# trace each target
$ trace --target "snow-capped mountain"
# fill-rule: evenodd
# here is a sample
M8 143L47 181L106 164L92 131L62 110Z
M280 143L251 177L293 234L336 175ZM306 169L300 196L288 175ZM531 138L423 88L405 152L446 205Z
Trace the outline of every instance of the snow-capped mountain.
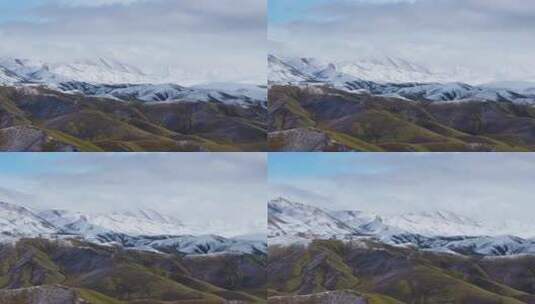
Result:
M287 200L283 198L270 201L268 205L268 224L269 237L277 237L296 236L306 238L323 238L335 235L344 235L356 232L352 227L322 209Z
M483 82L488 78L483 79L469 70L460 67L456 67L448 71L439 71L423 65L403 58L386 56L385 57L367 58L351 61L339 61L334 64L340 72L359 78L376 82L389 83L400 83L415 82L428 83L432 82L445 83L459 81L473 84Z
M463 254L494 255L535 254L535 239L524 238L510 235L504 235L503 231L470 218L445 211L400 214L392 216L381 216L360 211L333 211L290 201L283 198L279 198L269 202L268 213L268 239L270 244L306 243L314 239L326 239L355 240L370 239L392 245L401 246L413 246L425 250Z
M470 218L446 211L436 211L434 212L408 213L384 218L384 224L388 226L397 227L401 228L404 231L415 234L420 234L428 236L447 236L470 235L493 234L492 229L487 229L480 223Z
M16 74L5 68L1 66L0 67L0 85L6 85L21 82L25 80L21 78Z
M130 249L152 251L167 253L194 254L218 254L222 253L229 254L241 254L245 253L249 254L262 253L267 253L267 244L266 239L260 240L255 240L236 238L227 238L215 235L200 235L196 236L188 235L171 236L173 235L149 236L133 236L117 233L106 233L95 236L92 240L94 243L119 245L125 248Z
M144 235L148 236L159 235L177 235L190 233L178 220L166 217L153 210L143 210L119 212L96 214L86 214L78 212L73 212L65 210L46 210L37 214L60 229L65 233L92 236L105 233L121 233L131 235Z
M101 245L107 245L122 246L128 249L139 250L145 250L164 253L195 254L220 254L266 253L267 249L266 237L252 236L224 237L216 235L206 235L196 227L191 228L183 224L180 220L151 209L143 209L130 211L90 214L65 210L45 210L38 212L22 206L0 202L0 243L12 243L22 238L80 239Z
M10 242L18 238L25 237L37 237L52 234L57 232L57 228L53 225L37 215L32 211L24 207L4 202L0 202L0 242Z
M446 74L436 73L423 66L398 58L390 58L338 63L325 62L312 58L284 58L270 55L268 59L269 65L269 84L309 86L324 85L354 93L365 93L382 96L422 101L460 102L465 101L505 101L519 103L535 104L535 84L531 88L527 82L521 87L516 83L499 83L483 85L470 85L459 81L463 79L462 73Z
M8 58L0 58L0 85L40 85L67 93L75 93L90 96L111 98L126 101L134 100L148 102L215 102L248 107L252 105L267 106L267 90L266 86L260 86L236 83L219 83L199 85L191 87L185 87L166 77L162 76L149 75L138 68L115 60L101 58L67 63L50 63L26 59Z
M54 84L69 81L76 81L94 83L105 83L109 84L128 83L145 83L154 81L155 78L148 75L137 68L115 60L100 58L93 60L86 60L67 63L49 63L36 60L13 58L0 58L0 66L21 78L29 82Z
M217 102L225 104L233 104L247 107L253 105L258 104L266 106L267 102L267 88L259 86L238 84L216 85L213 89L209 85L197 86L189 88L174 84L118 84L114 85L104 84L92 84L84 82L76 82L70 81L59 83L56 87L62 91L72 93L80 93L87 96L104 97L127 101L136 100L154 103L169 102L181 102L179 101L192 102L200 101L209 102Z

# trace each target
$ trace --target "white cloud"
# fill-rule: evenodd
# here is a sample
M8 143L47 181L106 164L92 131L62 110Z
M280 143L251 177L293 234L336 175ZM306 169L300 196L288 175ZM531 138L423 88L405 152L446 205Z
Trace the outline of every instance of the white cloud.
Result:
M68 5L50 1L26 12L23 20L0 23L0 56L29 57L50 61L76 60L97 57L110 57L137 66L146 71L160 73L170 71L192 82L215 81L238 81L266 83L266 0L153 0L151 1L121 1L124 5L95 5L99 4L118 4L120 1L75 1ZM86 3L93 3L85 7Z
M95 154L80 154L57 157L51 154L33 159L29 157L24 161L37 161L46 168L39 173L31 172L19 172L8 174L0 174L0 199L38 209L58 208L88 212L104 212L142 208L152 208L164 213L173 215L187 223L207 224L213 222L223 223L236 234L262 232L266 229L267 173L267 157L265 153L173 153L165 154L155 153L129 154L97 153Z
M535 61L532 55L535 50L535 42L532 38L535 34L535 4L529 1L519 0L433 0L400 1L381 1L335 0L322 5L308 9L302 18L291 22L270 24L269 33L270 39L278 43L270 48L279 49L280 44L284 44L284 51L305 56L315 56L330 59L352 59L380 55L397 56L406 58L440 70L453 70L457 68L468 68L484 78L495 80L535 80Z
M309 156L310 162L307 166L310 172L322 172L313 168L330 168L327 172L301 176L281 177L270 176L272 197L282 195L307 203L332 209L361 210L383 214L396 214L410 212L441 210L447 210L478 219L499 223L507 221L517 224L531 224L535 209L532 184L535 179L535 155L508 153L473 154L469 153L428 153L379 153L368 155L348 155L342 160L334 155L330 162L325 162L326 157L315 159Z

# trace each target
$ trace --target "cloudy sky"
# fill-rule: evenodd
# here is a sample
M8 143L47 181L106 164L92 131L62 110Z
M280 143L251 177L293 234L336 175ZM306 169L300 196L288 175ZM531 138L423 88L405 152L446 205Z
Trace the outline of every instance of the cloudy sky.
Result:
M105 57L136 65L148 73L166 73L168 69L175 76L196 81L234 81L266 83L266 0L55 0L24 0L20 1L0 1L0 56L26 57L49 61L78 60L99 57Z
M325 153L295 153L291 154L269 154L269 177L272 197L282 196L309 204L331 209L360 210L389 215L410 212L445 210L468 216L480 220L502 224L504 220L510 222L532 224L535 211L533 184L535 180L535 155L531 154L473 153L373 153L369 154Z
M474 79L502 81L506 80L523 81L535 81L535 60L533 56L535 45L535 2L523 0L269 0L269 27L270 51L286 55L312 56L332 60L337 60L389 56L396 56L426 65L433 70L451 72L473 73Z
M175 216L186 223L221 225L226 225L226 234L262 233L266 228L266 202L268 198L266 190L267 158L266 153L226 153L118 154L108 153L86 154L58 154L38 153L34 154L2 153L0 157L0 200L38 209L56 208L87 212L105 212L121 210L135 210L139 208L150 208Z

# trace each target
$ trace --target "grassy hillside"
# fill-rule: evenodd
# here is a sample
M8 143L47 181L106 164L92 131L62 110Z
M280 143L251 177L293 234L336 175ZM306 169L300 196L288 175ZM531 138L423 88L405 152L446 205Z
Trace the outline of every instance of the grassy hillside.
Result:
M92 98L76 95L64 94L43 88L27 89L20 89L9 87L0 87L0 151L233 151L258 151L267 149L266 118L266 110L259 106L247 108L217 103L195 102L149 104L134 101L128 102L99 98Z
M69 298L81 298L93 304L138 303L227 303L224 301L242 301L238 303L264 303L266 299L254 291L264 288L266 283L265 270L266 256L248 256L224 255L186 258L175 255L167 255L121 249L77 242L69 243L36 239L20 240L15 246L3 244L0 248L0 302L8 304L13 303L31 303L28 299L45 292L47 300L53 299L53 295ZM232 284L227 283L225 278L232 278ZM199 263L197 259L203 259L205 263Z
M394 303L429 304L434 303L483 304L508 304L535 303L535 257L526 256L515 258L494 258L470 257L422 252L409 248L400 248L374 243L343 243L339 241L321 241L317 240L306 247L298 245L288 247L272 246L269 251L268 272L268 288L270 298L276 299L275 303L287 303L282 300L295 298L296 302L303 295L320 295L326 292L339 291L359 293L365 303Z
M273 86L269 92L269 146L272 151L535 151L535 107L504 102L487 102L437 103L404 100L398 98L374 96L365 93L354 94L326 87L313 89L288 86Z

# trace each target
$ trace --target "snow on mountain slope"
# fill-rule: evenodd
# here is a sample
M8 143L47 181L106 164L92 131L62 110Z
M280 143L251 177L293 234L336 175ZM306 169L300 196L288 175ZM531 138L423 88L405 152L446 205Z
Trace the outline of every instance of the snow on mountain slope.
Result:
M268 60L268 79L270 83L276 83L280 84L285 83L296 83L308 81L312 81L314 79L309 75L307 75L305 71L300 71L299 67L295 67L281 59L273 55L269 55Z
M99 214L85 214L78 212L74 212L63 210L48 210L39 213L39 216L58 227L67 233L91 236L104 233L121 233L131 235L178 235L190 232L181 225L179 221L162 215L152 210L139 210L135 212L130 211Z
M70 93L79 93L90 96L114 98L122 100L136 100L162 102L163 101L177 100L187 98L188 95L195 94L196 92L181 86L172 84L136 84L132 85L128 84L102 84L102 85L83 82L76 82L71 81L67 82L62 82L56 86L61 90Z
M48 63L40 61L27 59L7 58L0 58L0 66L25 79L32 82L53 84L68 81L77 81L93 83L106 83L110 84L125 83L144 83L149 82L154 79L147 75L137 68L115 60L100 58L93 60L78 61L70 63Z
M267 88L263 88L259 86L233 85L235 86L228 85L225 87L216 84L214 89L208 85L188 88L173 84L142 84L96 85L88 83L78 82L65 82L58 84L58 88L64 92L73 93L80 93L89 96L112 98L125 101L137 100L154 103L171 102L196 102L200 101L209 102L217 102L225 104L247 107L254 105L258 105L267 106Z
M353 62L329 63L310 58L280 58L270 54L269 59L269 84L314 85L324 85L351 92L367 92L374 95L402 98L421 101L457 102L474 100L481 101L507 101L526 104L535 104L535 88L521 87L517 84L507 83L477 86L459 82L463 77L452 75L437 74L422 66L397 58L386 58L382 60L368 60Z
M267 243L266 239L260 240L246 240L235 238L227 238L215 235L202 235L194 236L190 235L172 236L155 236L151 237L145 236L131 236L123 234L117 234L110 233L97 235L91 241L105 245L113 244L122 246L128 249L151 251L167 253L196 254L218 254L222 253L229 254L241 254L246 253L248 254L267 253Z
M384 224L390 226L397 227L406 232L428 236L440 236L477 235L486 235L495 233L490 229L486 229L478 222L469 218L446 211L436 211L434 212L410 213L384 218Z
M290 201L283 198L272 200L268 203L268 233L269 237L273 238L289 236L296 236L302 238L323 238L335 235L344 235L353 233L354 229L341 221L322 209Z
M374 221L378 217L374 214L367 213L360 211L345 210L341 211L329 211L329 214L335 218L339 219L342 222L351 227L359 227L363 225Z
M456 240L431 240L430 243L435 243L427 246L431 250L447 252L447 251L460 253L467 252L473 253L486 256L504 256L524 254L535 255L535 242L517 237L505 235L507 236L492 236L472 237Z
M204 232L196 228L187 227L174 217L165 215L153 209L143 209L120 212L89 214L79 212L53 209L35 212L27 208L12 204L0 202L0 243L13 243L22 238L29 238L40 237L54 239L80 239L102 245L122 246L128 249L139 250L145 250L164 253L199 254L265 254L267 250L267 240L265 236L257 235L247 235L234 238L205 234L209 227L204 226Z
M207 83L209 84L195 85L190 88L211 92L218 92L219 96L218 100L226 100L223 95L227 95L227 99L233 99L232 96L233 96L239 99L245 100L265 102L267 103L267 87L263 86L247 84L231 83Z
M351 61L340 61L334 63L340 72L355 77L381 83L408 83L412 82L425 83L439 83L462 82L473 84L479 84L487 81L492 78L486 76L482 76L462 67L454 67L448 70L438 70L400 57L383 56L385 57L363 58Z
M148 75L136 67L114 60L101 58L67 63L47 63L34 60L10 58L0 58L0 84L9 85L42 85L52 89L70 93L78 93L90 96L104 97L128 101L136 100L150 102L172 102L189 101L216 102L247 107L257 105L267 106L267 87L243 84L219 83L200 85L188 88L177 84L177 81L161 76Z
M1 66L0 67L0 85L11 85L18 82L23 81L23 79L22 78Z
M531 93L535 92L535 82L525 81L502 81L498 82L495 82L487 83L480 86L483 87L497 89L512 89L519 92L524 93Z
M9 242L18 238L25 237L37 237L43 235L53 234L58 232L57 228L53 226L53 225L37 215L32 211L24 207L3 202L0 202L0 242Z
M380 57L360 58L353 60L346 60L329 62L315 58L300 58L271 55L268 59L270 70L274 72L269 79L274 82L291 79L283 77L290 75L294 76L304 74L308 77L317 78L329 78L337 75L331 72L335 72L356 79L361 79L381 83L446 83L459 81L474 84L478 84L484 82L488 82L488 77L480 77L469 70L460 67L456 67L446 71L436 70L418 63L402 58L388 56ZM294 73L288 74L288 68L294 69ZM303 81L303 77L298 77L293 80L299 79ZM330 71L332 74L325 73Z
M331 211L279 198L269 202L268 213L269 233L268 238L270 244L280 244L305 243L314 239L331 239L350 240L368 238L388 244L399 246L415 246L423 250L461 254L494 255L535 254L535 239L524 238L516 236L504 235L503 230L451 212L441 211L403 214L391 216L379 216L359 211Z
M400 58L385 57L380 59L376 58L354 61L346 61L336 64L341 72L358 78L379 82L391 82L395 83L410 82L439 82L447 80L445 76L431 72L428 68L408 61Z

